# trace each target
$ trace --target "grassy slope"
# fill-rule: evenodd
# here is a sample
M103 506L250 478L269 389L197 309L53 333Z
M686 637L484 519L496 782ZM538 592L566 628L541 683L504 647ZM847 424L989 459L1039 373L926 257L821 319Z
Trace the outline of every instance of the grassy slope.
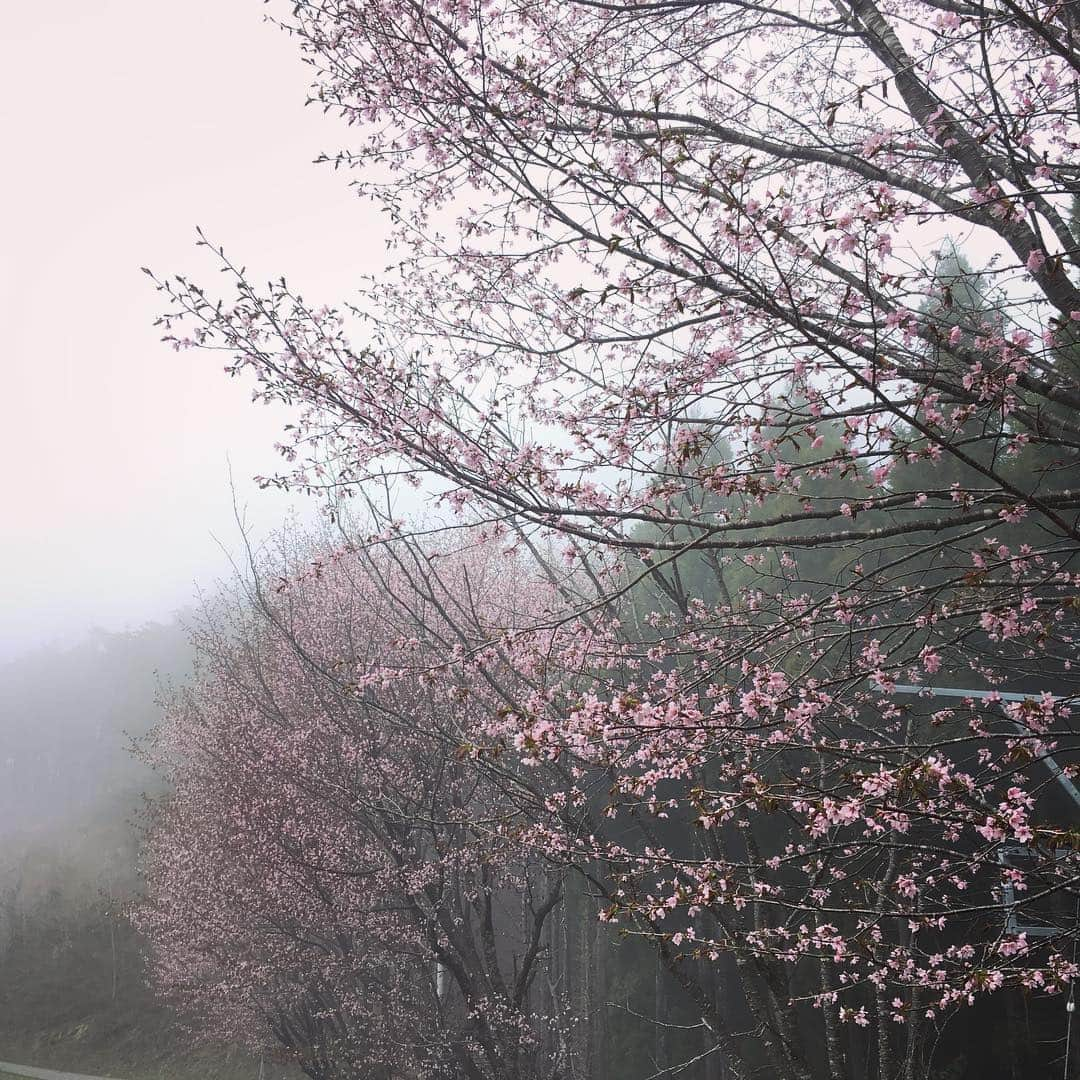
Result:
M31 1032L0 1034L0 1059L46 1068L121 1078L125 1080L255 1080L259 1075L259 1059L232 1047L193 1044L164 1010L71 1017L66 1022ZM294 1080L302 1075L296 1070L268 1060L263 1062L263 1080Z

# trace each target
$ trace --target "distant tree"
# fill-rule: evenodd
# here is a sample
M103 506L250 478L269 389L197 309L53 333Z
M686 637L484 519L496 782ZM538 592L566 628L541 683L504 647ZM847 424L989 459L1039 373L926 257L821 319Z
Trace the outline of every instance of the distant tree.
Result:
M520 862L499 786L515 784L513 773L493 774L470 763L485 741L483 721L527 674L492 653L481 660L469 652L476 626L511 630L527 592L481 552L324 551L298 549L283 563L262 565L247 606L208 621L198 636L198 682L174 700L158 748L173 790L148 838L148 902L136 911L136 922L152 943L156 977L175 1002L207 1019L209 1030L255 1041L276 1037L312 1078L416 1075L524 1080L558 1073L550 1039L560 1020L539 979L549 923L564 896L560 873Z
M130 751L132 740L154 726L161 715L156 700L159 685L183 676L192 659L185 632L177 622L148 625L133 631L113 633L97 630L71 646L44 646L0 665L0 843L15 860L27 842L62 841L90 820L96 825L108 820L117 828L109 843L129 844L123 824L152 776ZM103 857L112 865L115 851L87 851L87 862L100 868ZM120 861L130 860L130 849Z

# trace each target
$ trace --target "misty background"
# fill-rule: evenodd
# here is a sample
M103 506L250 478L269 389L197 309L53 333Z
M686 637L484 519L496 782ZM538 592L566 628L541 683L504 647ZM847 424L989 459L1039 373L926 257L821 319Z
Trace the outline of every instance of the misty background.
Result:
M194 247L196 224L263 277L288 272L305 294L343 297L358 274L382 266L384 247L377 216L353 197L344 174L310 164L320 151L338 148L343 134L333 118L305 105L308 77L291 40L263 17L271 8L255 0L192 0L180 6L136 0L61 0L51 4L6 5L0 41L0 119L7 167L0 172L0 204L7 210L0 254L5 408L0 443L8 475L0 542L4 578L0 620L0 659L15 657L45 642L73 642L93 626L116 631L167 618L229 566L223 552L237 541L228 469L256 534L280 522L291 505L310 515L304 500L256 490L252 476L275 472L283 411L250 406L250 386L229 378L207 357L174 353L159 342L160 299L139 267L207 276L211 261Z
M344 175L310 164L343 137L333 118L305 105L308 76L295 48L257 0L193 0L177 5L134 0L62 0L5 6L0 42L0 116L5 162L0 178L5 233L0 250L3 388L0 447L7 474L0 529L0 1058L130 1077L254 1075L254 1065L231 1047L204 1060L181 1054L182 1039L144 986L139 948L120 914L133 891L141 797L155 781L129 748L159 720L159 688L182 682L191 662L182 616L200 588L212 593L240 546L237 510L256 543L292 515L304 520L319 514L311 500L258 488L252 477L275 473L284 411L250 405L251 385L227 378L211 359L172 352L153 324L163 305L139 267L206 277L212 264L195 246L196 225L262 277L283 272L305 294L344 297L355 277L383 265L384 243L378 218L353 197Z

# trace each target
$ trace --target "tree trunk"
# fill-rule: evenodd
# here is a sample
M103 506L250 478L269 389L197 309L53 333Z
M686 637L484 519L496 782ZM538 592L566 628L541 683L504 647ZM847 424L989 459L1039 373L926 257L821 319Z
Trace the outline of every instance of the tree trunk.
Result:
M669 1052L666 1026L669 1009L665 968L659 952L657 951L654 978L654 1006L655 1022L654 1052L655 1066L658 1071L668 1067Z

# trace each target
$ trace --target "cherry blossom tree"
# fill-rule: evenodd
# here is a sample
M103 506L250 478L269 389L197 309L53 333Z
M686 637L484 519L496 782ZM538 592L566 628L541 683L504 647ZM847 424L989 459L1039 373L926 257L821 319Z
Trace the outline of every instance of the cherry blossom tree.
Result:
M151 752L174 785L147 837L147 898L134 917L152 944L157 982L173 999L219 1034L264 1043L272 1035L315 1080L360 1075L519 1078L559 1075L556 1061L544 1061L550 1028L535 984L547 939L545 926L564 896L560 873L523 863L503 837L507 805L492 776L469 767L468 744L480 736L477 717L493 711L478 679L465 680L461 664L447 664L459 625L480 618L505 630L519 614L498 562L493 571L472 553L442 552L423 560L389 549L375 556L301 549L264 565L243 605L210 610L196 639L201 659L196 684L177 698ZM487 655L488 683L499 677L499 665Z
M409 529L373 495L395 479L429 485L448 529L468 521L484 543L566 559L540 561L563 608L536 612L531 624L550 662L482 721L489 758L512 751L538 775L570 778L538 804L525 785L502 791L531 821L516 840L586 873L609 921L648 940L689 997L731 1075L747 1078L763 1062L784 1078L822 1074L840 1080L866 1059L881 1078L926 1076L936 1029L952 1011L998 990L1060 995L1074 980L1076 921L1042 910L1076 901L1077 808L1062 781L1073 766L1080 427L1075 341L1080 305L1071 200L1079 192L1076 13L1069 2L897 0L477 2L298 2L286 24L314 70L314 99L350 124L357 145L331 159L390 215L398 264L342 307L310 306L282 280L260 289L217 247L236 290L221 300L186 279L166 280L166 332L176 345L222 350L264 397L297 406L280 483L361 495L373 514L372 543ZM957 239L977 254L980 306L972 306L940 263ZM1019 700L897 692L947 681ZM478 675L507 632L494 628L468 647ZM731 1009L709 988L719 964L740 994Z

